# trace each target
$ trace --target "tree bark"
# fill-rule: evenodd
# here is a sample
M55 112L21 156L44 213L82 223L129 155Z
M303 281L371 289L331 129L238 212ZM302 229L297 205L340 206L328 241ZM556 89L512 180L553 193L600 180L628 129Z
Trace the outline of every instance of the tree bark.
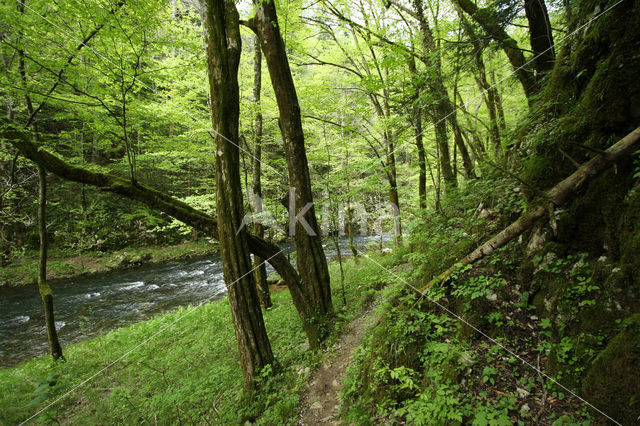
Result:
M426 285L421 291L425 291L436 283L445 282L461 266L470 265L492 253L517 237L530 227L539 219L549 213L549 207L559 206L569 202L582 187L588 182L612 165L620 160L633 154L640 144L640 126L609 148L602 154L596 156L581 166L578 170L545 193L545 197L534 204L517 220L448 269Z
M415 141L417 149L419 169L418 186L419 205L420 209L426 209L426 156L423 142L422 117L422 112L420 107L415 108Z
M216 171L216 204L218 232L224 277L227 289L239 351L239 356L244 378L245 389L249 391L254 387L256 374L267 365L274 363L274 359L261 311L248 248L246 227L240 228L243 217L243 206L239 163L238 134L239 112L239 90L237 77L241 48L238 13L233 0L218 1L205 0L205 37L213 126L216 131L215 139L216 151L215 157Z
M262 141L263 131L263 118L261 110L261 92L262 70L262 55L259 41L256 35L254 47L254 76L253 95L255 107L257 108L254 120L254 150L252 162L252 176L253 180L252 191L255 198L253 203L254 213L259 214L262 212L261 165ZM259 296L262 307L266 309L272 307L271 297L267 280L266 265L261 257L255 255L253 264L255 269L254 273ZM253 223L253 231L256 236L260 238L264 238L264 225L257 221Z
M414 118L413 125L414 123L415 141L418 157L419 176L418 179L418 196L420 209L426 209L426 164L425 151L423 141L422 114L422 109L420 96L422 89L419 85L416 85L416 92L413 100L414 104L411 112ZM417 77L417 72L415 63L415 59L411 56L408 63L410 73L417 79L414 81L419 81Z
M508 59L511 64L515 74L523 87L526 97L530 101L531 97L539 91L539 87L533 74L527 66L525 58L516 41L508 35L495 15L495 12L488 8L479 9L471 0L454 0L455 3L478 23L488 35L500 44Z
M499 129L503 131L506 130L506 121L503 106L501 92L498 88L498 84L496 81L495 75L492 70L490 74L491 81L491 85L494 89L496 110Z
M305 290L319 316L319 320L326 324L333 315L333 306L331 296L330 278L314 207L299 104L283 40L281 36L274 1L256 1L256 15L254 19L255 28L264 52L279 110L279 123L283 138L289 173L290 184L295 191L295 196L292 203L296 211L289 211L291 219L308 207L306 213L302 216L312 232L307 232L301 220L295 221L295 228L289 230L295 232L295 238L297 254L297 264Z
M524 0L525 13L529 24L529 28L530 44L535 56L534 62L534 68L536 72L536 78L539 80L553 68L555 60L555 54L553 37L550 20L548 14L547 8L544 0Z
M465 144L462 134L462 131L458 123L456 116L456 111L450 101L449 102L451 111L448 115L448 120L453 131L455 144L459 151L462 158L463 163L464 177L468 179L475 179L476 177L474 163Z
M502 146L500 136L500 130L498 122L498 116L496 107L497 89L489 83L487 76L485 64L483 58L483 46L473 27L464 16L460 8L456 8L463 27L473 45L474 51L474 57L477 73L475 80L479 88L484 94L483 98L487 107L490 121L490 125L489 136L494 148L494 152L496 157L502 156Z
M356 263L358 256L358 252L356 247L354 243L353 224L353 210L351 204L351 188L350 190L351 182L351 178L349 173L346 178L347 194L347 208L346 212L347 220L347 229L349 242L349 246ZM346 167L349 171L349 154L348 145L344 145L346 146Z
M50 349L50 353L54 361L64 358L61 345L58 338L55 322L53 302L53 293L51 288L47 281L46 274L48 246L48 241L46 221L46 212L47 192L46 172L43 167L38 166L39 187L38 204L38 226L40 242L38 269L38 289L43 302L47 335Z

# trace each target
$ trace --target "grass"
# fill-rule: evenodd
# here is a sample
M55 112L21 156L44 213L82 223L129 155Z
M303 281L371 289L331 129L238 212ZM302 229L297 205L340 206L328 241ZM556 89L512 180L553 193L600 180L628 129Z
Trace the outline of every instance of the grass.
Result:
M263 391L252 400L242 399L242 378L228 300L180 309L65 348L66 363L53 363L48 356L42 356L11 368L0 370L0 424L13 424L23 421L43 409L35 419L36 423L166 423L236 423L254 419L266 424L295 422L296 407L310 373L323 353L309 350L287 290L273 294L274 306L265 313L265 321L275 355L281 368L276 375L266 371L263 378ZM327 345L334 344L339 333L374 297L375 292L381 287L381 268L362 258L357 264L352 259L345 263L345 296L348 304L343 305L338 266L334 263L330 265L337 317L336 330ZM384 266L397 261L398 256L376 256ZM50 407L45 407L58 399L62 398Z
M154 246L127 248L110 253L91 252L76 254L65 252L56 253L54 250L50 255L47 265L48 279L52 281L95 274L147 264L156 264L210 254L217 252L217 245L201 240L172 246ZM37 252L28 253L19 261L0 267L0 285L11 285L15 286L32 284L37 281L38 267Z

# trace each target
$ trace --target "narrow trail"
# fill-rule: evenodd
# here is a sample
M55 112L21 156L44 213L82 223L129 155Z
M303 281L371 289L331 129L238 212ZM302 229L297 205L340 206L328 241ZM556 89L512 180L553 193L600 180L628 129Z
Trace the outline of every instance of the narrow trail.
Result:
M357 318L351 322L341 337L336 352L322 362L312 375L306 390L302 397L299 409L299 425L339 425L339 407L340 401L339 394L342 389L347 367L353 359L352 351L359 345L365 333L374 323L377 318L375 309L379 302L374 302Z

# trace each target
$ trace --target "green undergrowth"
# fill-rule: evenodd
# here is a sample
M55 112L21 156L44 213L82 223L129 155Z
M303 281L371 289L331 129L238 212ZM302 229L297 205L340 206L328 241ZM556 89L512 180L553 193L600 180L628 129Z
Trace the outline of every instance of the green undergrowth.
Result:
M48 356L42 356L11 368L0 370L0 424L16 424L43 410L34 419L36 423L66 423L83 424L194 423L223 424L255 421L266 424L295 423L300 395L310 374L321 356L321 352L310 351L288 291L273 293L274 307L265 312L266 327L279 365L277 370L269 368L262 372L260 383L262 391L251 398L242 397L242 378L228 300L180 309L87 341L65 347L66 362L53 363ZM356 264L352 259L345 263L344 305L337 263L330 264L337 318L335 330L327 344L331 347L346 324L374 299L376 294L386 283L380 279L381 267L361 257ZM398 262L399 255L371 255L380 264L388 268Z
M380 321L365 337L356 352L344 386L342 414L345 422L359 424L471 424L478 425L607 423L597 408L614 417L633 410L640 400L631 386L638 382L624 377L637 362L636 349L621 351L636 344L626 317L633 308L633 298L626 295L629 279L614 260L593 255L562 244L550 242L529 254L531 232L471 266L460 267L447 283L433 287L421 299L405 287L393 287L381 308ZM402 279L420 289L436 275L518 217L527 206L518 182L487 177L484 182L475 182L449 195L440 214L426 213L413 223L409 244L412 250L405 257L411 262ZM604 388L613 384L599 373L605 358L611 360L605 370L626 387L613 394ZM577 395L596 402L593 407L585 404ZM613 408L603 403L614 400L620 404Z
M199 256L203 256L217 252L217 245L203 239L172 246L160 246L132 247L108 253L97 252L77 253L70 251L58 251L54 250L50 253L47 265L48 279L52 281L84 276L148 264L157 264L174 260L183 260ZM0 285L10 285L15 286L32 284L37 281L38 269L38 252L25 253L21 260L0 267Z

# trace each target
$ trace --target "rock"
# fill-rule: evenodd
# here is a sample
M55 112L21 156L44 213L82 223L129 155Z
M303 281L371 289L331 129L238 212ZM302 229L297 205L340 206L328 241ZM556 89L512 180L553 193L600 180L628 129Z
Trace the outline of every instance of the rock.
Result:
M525 402L525 404L521 406L520 411L520 415L523 416L527 414L529 414L530 410L531 410L529 406Z
M335 388L339 386L339 385L336 379L335 378L332 382L332 386Z
M459 357L458 361L461 365L468 366L472 365L473 363L473 358L469 352L462 352Z
M491 211L487 209L482 209L479 214L478 217L479 219L483 219L487 218L491 215Z
M640 369L640 314L634 314L623 322L620 333L614 337L597 357L591 366L582 384L583 393L586 399L598 407L606 407L609 413L615 413L617 420L624 424L636 424L638 416L638 405L630 402L640 401L640 377L637 373Z
M493 302L497 301L498 297L497 294L492 292L486 295L487 300Z
M525 389L521 388L518 387L516 390L520 398L526 398L528 395L529 397L530 392Z
M525 252L526 257L532 257L536 253L540 251L548 240L548 235L545 228L542 226L538 225L534 230L528 242Z
M320 410L324 407L322 405L319 401L315 401L310 407L310 409L315 410Z

